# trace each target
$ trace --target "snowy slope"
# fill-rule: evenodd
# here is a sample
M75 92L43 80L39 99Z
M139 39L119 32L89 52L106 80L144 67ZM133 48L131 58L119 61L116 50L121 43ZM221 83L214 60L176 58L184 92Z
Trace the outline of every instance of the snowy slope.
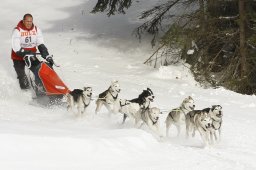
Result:
M0 152L0 168L5 170L24 169L28 170L85 169L179 169L222 169L226 170L233 169L256 169L256 164L254 160L256 156L256 117L255 113L256 103L256 97L238 94L224 89L202 89L196 84L186 67L180 66L161 67L160 69L154 69L142 64L152 51L151 47L144 41L140 44L132 41L130 33L139 21L132 17L142 10L140 2L131 9L135 12L113 18L109 18L102 14L93 15L88 12L96 1L81 1L63 0L61 3L47 0L34 1L22 0L18 2L14 0L4 0L1 4L0 16L5 16L0 22L1 47L0 66ZM153 136L147 128L137 129L133 127L131 121L121 126L122 114L108 116L107 111L103 109L99 115L94 115L95 105L93 101L88 109L88 113L83 119L77 119L73 114L68 112L62 107L45 108L31 105L31 94L27 92L20 92L10 57L10 43L11 31L21 17L27 12L31 12L34 16L34 21L43 31L46 44L61 68L55 69L70 89L79 88L86 86L92 86L94 96L105 90L113 79L119 80L122 90L119 98L130 99L137 97L145 87L151 87L156 97L153 105L166 111L178 106L184 98L190 95L194 98L197 110L216 104L222 104L224 113L223 136L221 142L211 148L203 149L201 139L198 134L193 139L185 140L184 127L181 136L176 138L176 129L171 127L171 137L160 139ZM164 120L167 115L165 111L161 118L161 132L165 134ZM150 4L154 1L146 1Z

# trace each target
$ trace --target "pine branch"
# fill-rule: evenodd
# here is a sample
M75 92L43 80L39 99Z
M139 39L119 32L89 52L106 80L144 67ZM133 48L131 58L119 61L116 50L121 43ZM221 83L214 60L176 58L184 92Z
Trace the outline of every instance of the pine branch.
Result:
M141 34L145 31L146 31L151 34L156 35L159 31L159 27L161 27L161 24L162 20L167 12L175 5L182 0L176 0L174 1L170 1L166 3L156 6L153 8L147 11L143 12L139 19L143 19L151 17L151 19L140 26L136 29L136 35L140 38L141 38ZM170 15L170 19L172 17L174 17L174 15Z
M115 15L116 12L120 13L125 14L124 8L128 9L131 5L132 4L132 0L98 0L97 4L95 6L91 12L92 13L102 12L106 12L107 10L107 14L108 16Z

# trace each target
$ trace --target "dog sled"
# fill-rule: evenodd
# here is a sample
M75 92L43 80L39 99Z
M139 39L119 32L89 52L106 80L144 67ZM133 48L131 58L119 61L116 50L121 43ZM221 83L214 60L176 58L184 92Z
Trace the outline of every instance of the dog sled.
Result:
M25 63L29 70L28 75L29 80L33 94L33 99L37 101L36 102L40 104L47 105L61 104L61 103L63 96L70 92L70 91L54 70L52 65L49 63L45 61L41 61L36 57L41 54L39 53L35 53L37 54L29 55L25 56L24 59ZM57 66L55 63L53 64Z

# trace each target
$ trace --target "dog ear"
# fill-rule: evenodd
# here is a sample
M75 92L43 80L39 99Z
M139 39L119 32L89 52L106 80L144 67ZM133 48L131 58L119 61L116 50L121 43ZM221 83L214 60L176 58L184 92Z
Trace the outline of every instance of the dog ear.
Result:
M149 88L147 88L147 92L148 90L153 96L153 91Z
M190 99L194 99L190 96L188 96L189 101Z
M211 110L213 111L216 107L218 105L212 105Z
M118 83L118 80L113 80L112 79L111 84Z
M218 108L221 110L222 108L222 106L220 105L214 105L211 107Z
M190 98L185 98L182 103L187 102L189 99Z

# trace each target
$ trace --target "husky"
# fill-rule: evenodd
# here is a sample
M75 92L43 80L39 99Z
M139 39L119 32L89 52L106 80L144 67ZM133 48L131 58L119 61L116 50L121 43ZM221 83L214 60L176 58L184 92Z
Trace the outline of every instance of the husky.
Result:
M84 113L86 109L89 105L92 97L92 88L90 87L84 87L84 89L75 89L67 94L67 109L68 111L71 110L75 113L75 108L77 109L77 113L79 117L80 116Z
M212 144L211 137L210 138L211 134L212 120L209 114L205 112L200 112L199 114L195 114L194 118L195 128L197 130L198 130L203 141L205 147L209 145L210 144Z
M199 114L200 114L204 113L209 114L209 110L207 107L206 109L200 110L195 110L191 111L188 113L187 114L185 117L186 129L186 137L189 138L189 135L192 130L192 137L196 136L195 135L196 127L195 121L195 117Z
M114 103L118 101L118 94L120 93L121 89L118 81L112 81L110 87L105 91L101 93L96 101L96 107L95 114L97 114L99 112L103 105L106 107L110 114L113 110L113 107Z
M143 122L140 126L140 127L144 124L145 124L154 132L159 136L163 136L160 134L159 125L159 117L161 113L162 115L162 112L160 112L160 109L156 107L154 107L147 109L144 113L143 111L141 115L141 119Z
M178 137L180 134L180 126L183 124L185 124L185 117L187 113L193 110L194 110L195 107L193 98L190 96L186 98L182 101L181 106L170 111L167 117L165 122L166 124L166 135L168 138L169 134L169 129L173 123L176 127L178 132L177 135Z
M221 135L222 114L222 107L219 105L214 105L210 108L206 108L202 110L196 110L189 112L186 116L186 133L187 139L189 136L189 134L192 130L192 137L196 136L195 135L195 131L198 130L201 136L204 141L205 145L212 144L214 143L213 136L214 135L216 142L218 139L216 133L217 130L219 133L219 140ZM201 118L201 120L197 120L200 118ZM201 124L199 123L202 122Z
M213 105L212 107L207 109L208 111L209 109L209 113L212 120L212 124L211 139L213 134L215 138L215 141L220 141L221 139L221 132L222 120L223 114L222 110L222 106L218 105ZM218 136L217 138L216 131L218 131ZM213 142L213 139L212 140Z
M151 89L149 88L145 89L147 90L143 90L143 91L138 97L131 100L126 100L126 103L122 102L125 104L123 105L122 106L120 102L119 112L123 114L123 121L122 123L124 124L127 117L128 116L134 118L136 127L141 119L141 114L148 110L150 106L150 103L153 102L154 98L154 95Z

